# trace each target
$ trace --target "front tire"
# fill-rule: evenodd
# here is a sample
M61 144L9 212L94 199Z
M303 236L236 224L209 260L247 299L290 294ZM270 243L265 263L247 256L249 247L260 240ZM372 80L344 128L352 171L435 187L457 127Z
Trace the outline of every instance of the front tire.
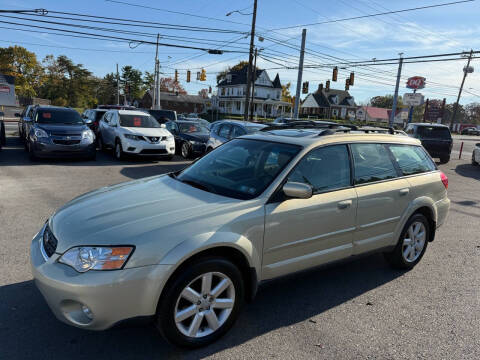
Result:
M387 261L392 267L400 269L412 269L421 259L425 253L430 236L430 223L424 215L417 213L410 217L403 229L398 242L394 250L388 253L383 253Z
M120 141L118 139L115 143L115 147L114 152L115 158L118 160L123 160L124 158L124 154L122 146Z
M156 326L165 339L174 344L181 347L193 348L205 346L215 341L227 332L234 323L244 302L244 286L242 275L237 267L226 259L213 257L201 259L176 274L163 293L158 306L157 313Z
M37 157L34 152L33 147L30 141L29 140L27 144L26 144L28 151L27 149L29 156L29 160L33 162L37 161Z
M471 162L472 165L477 166L479 165L479 163L475 161L475 157L474 153L472 153L472 157Z
M182 143L181 148L181 154L183 158L188 159L191 157L191 148L190 144L186 141Z

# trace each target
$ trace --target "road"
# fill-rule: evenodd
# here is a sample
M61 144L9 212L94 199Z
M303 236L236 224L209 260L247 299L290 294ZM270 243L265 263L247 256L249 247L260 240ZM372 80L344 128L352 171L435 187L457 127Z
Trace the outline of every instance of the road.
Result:
M29 245L32 237L55 209L81 193L103 186L133 179L162 173L185 166L187 162L114 161L111 154L101 153L96 162L70 161L45 161L31 163L17 138L8 136L6 146L0 153L0 355L1 360L69 358L73 360L97 358L104 359L267 359L476 359L480 359L480 220L480 167L471 166L468 155L440 166L450 179L449 195L453 203L446 224L438 231L436 240L430 244L422 261L410 272L394 271L387 266L381 255L377 254L271 281L261 286L255 301L245 307L236 325L223 339L208 347L193 351L184 351L170 346L149 326L117 328L102 332L92 332L70 327L55 319L33 282L29 266Z

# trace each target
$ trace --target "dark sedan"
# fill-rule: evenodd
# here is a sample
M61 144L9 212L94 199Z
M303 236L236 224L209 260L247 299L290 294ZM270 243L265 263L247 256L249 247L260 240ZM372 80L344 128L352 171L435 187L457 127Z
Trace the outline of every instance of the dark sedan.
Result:
M209 138L209 130L204 126L202 124L190 121L170 121L166 123L167 129L175 136L175 146L178 152L185 158L191 158L195 156L199 156L204 154L206 150L206 144Z
M74 109L58 107L42 106L35 108L29 132L26 137L26 148L29 153L31 161L38 158L61 157L82 157L91 159L95 159L96 153L95 135L84 122L78 113Z

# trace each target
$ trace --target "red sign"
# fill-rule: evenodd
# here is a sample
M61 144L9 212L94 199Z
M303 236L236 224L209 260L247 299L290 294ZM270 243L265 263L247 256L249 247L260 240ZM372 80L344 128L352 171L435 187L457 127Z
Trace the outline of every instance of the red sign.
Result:
M408 78L406 85L407 88L414 89L421 89L425 87L425 84L426 78L418 76L414 76L416 77L412 77Z
M0 92L5 93L10 93L10 87L8 86L0 86Z

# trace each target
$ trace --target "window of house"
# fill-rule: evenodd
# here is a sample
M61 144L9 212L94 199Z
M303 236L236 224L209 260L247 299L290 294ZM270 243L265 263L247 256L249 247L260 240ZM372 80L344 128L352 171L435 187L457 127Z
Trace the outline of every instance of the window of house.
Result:
M351 145L352 153L354 161L355 173L355 184L361 184L390 179L397 177L397 173L387 149L383 144L356 143Z
M225 88L221 88L221 95L224 96L225 94Z
M344 188L351 185L350 168L350 163L347 146L345 145L336 145L332 146L328 146L316 149L307 154L298 164L294 170L289 176L288 181L305 183L311 185L314 193L319 193Z
M236 110L240 111L241 105L241 104L238 100L236 103Z

